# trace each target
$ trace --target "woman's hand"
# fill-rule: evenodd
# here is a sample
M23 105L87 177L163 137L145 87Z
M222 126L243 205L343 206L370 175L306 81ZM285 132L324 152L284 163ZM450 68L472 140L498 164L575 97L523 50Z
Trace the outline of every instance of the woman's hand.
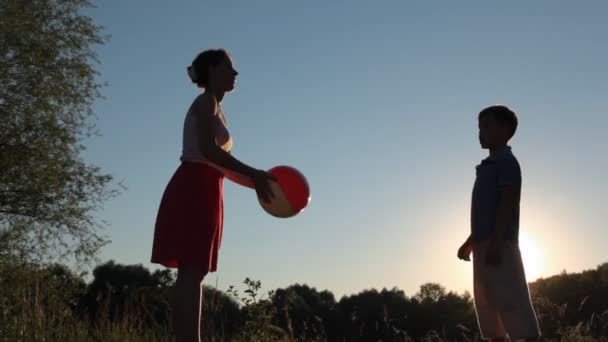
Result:
M252 177L253 184L258 195L264 202L270 202L275 196L272 190L270 182L272 181L276 182L276 177L265 171L261 170L257 170Z

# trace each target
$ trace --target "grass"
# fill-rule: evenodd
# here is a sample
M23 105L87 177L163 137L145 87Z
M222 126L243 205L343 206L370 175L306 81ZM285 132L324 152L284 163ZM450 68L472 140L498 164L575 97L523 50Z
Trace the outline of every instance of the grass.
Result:
M44 271L23 269L0 273L0 342L29 341L76 341L156 342L175 341L169 324L157 324L158 313L151 312L148 302L150 294L145 291L132 291L119 306L108 298L98 298L99 308L94 318L80 310L78 300L84 294L85 288L68 289ZM261 282L246 279L247 290L242 295L231 289L226 293L207 288L205 302L204 341L215 342L268 341L327 341L323 330L303 337L294 336L290 329L283 329L273 324L273 317L277 315L276 309L268 299L273 293L260 297ZM608 310L600 314L593 314L584 321L572 326L566 323L566 307L538 299L535 304L543 329L551 329L549 341L608 341ZM405 331L393 327L391 341L413 341ZM232 309L238 320L231 317L222 296L230 296L240 305ZM430 331L421 341L448 341L441 332ZM477 334L463 326L461 341L479 341ZM164 312L161 321L168 322L170 312ZM582 306L587 299L583 299Z

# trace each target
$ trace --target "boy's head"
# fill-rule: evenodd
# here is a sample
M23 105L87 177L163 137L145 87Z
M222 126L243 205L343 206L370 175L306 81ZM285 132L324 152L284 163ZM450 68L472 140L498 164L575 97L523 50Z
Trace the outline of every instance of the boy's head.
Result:
M512 138L516 131L518 123L518 120L514 112L507 107L502 105L497 105L485 108L480 112L478 117L479 125L479 139L482 148L491 150L504 145Z

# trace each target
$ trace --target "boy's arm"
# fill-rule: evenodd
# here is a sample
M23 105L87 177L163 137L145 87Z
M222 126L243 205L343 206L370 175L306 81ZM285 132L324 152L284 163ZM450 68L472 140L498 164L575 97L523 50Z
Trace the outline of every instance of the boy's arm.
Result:
M472 243L472 235L470 234L465 241L464 244L468 245Z
M512 223L513 215L517 205L517 201L515 187L511 185L504 185L498 188L499 194L499 200L497 209L496 222L492 240L497 240L502 241L503 239L504 233L509 225Z
M472 251L472 237L470 234L469 236L466 240L458 250L457 255L458 258L466 261L470 261L470 255Z
M499 200L497 210L495 228L490 241L490 244L486 260L490 265L498 265L501 261L501 253L504 233L509 225L512 224L513 214L517 205L517 200L515 188L513 185L503 185L498 188L499 194Z

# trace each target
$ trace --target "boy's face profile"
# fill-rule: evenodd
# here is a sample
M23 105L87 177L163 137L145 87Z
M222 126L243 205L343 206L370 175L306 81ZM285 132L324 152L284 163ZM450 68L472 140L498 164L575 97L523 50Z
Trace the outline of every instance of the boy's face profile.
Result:
M483 115L479 120L479 140L482 148L491 150L503 145L506 145L509 139L509 129L508 125L498 123L493 115Z

